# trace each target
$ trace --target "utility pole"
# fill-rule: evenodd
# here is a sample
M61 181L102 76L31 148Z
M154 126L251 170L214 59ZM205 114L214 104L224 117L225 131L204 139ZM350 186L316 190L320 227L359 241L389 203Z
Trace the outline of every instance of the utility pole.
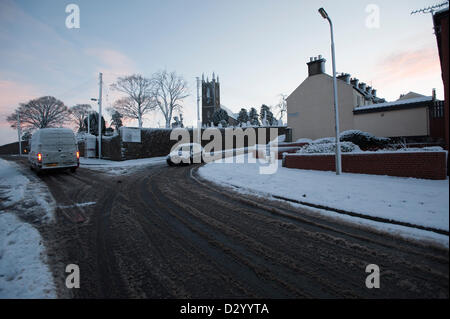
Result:
M98 102L99 110L98 123L98 127L99 147L99 151L98 158L101 159L101 154L102 134L102 121L101 123L102 115L102 74L100 71L99 76L99 95Z
M21 133L21 128L20 115L21 114L17 113L17 126L18 134L19 150L19 156L23 155L22 154L22 150Z

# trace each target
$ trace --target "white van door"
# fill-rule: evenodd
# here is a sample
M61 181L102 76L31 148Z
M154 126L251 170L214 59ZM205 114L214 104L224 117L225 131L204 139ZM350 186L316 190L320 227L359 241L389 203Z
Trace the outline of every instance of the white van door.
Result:
M70 132L42 132L41 141L42 149L42 161L43 167L77 166L77 146L74 135Z

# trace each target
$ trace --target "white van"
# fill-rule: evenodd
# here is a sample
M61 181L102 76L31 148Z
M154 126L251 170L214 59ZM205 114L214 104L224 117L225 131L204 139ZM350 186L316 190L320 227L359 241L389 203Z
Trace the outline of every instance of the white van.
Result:
M32 135L30 149L28 159L31 169L38 171L59 168L69 168L73 173L79 166L79 154L78 145L74 134L72 130L64 128L44 128L37 131Z

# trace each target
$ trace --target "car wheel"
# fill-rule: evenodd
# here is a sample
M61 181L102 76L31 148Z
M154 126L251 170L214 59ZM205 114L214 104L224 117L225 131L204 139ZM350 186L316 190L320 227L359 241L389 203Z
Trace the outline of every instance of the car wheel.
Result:
M174 166L174 163L172 162L170 158L169 159L168 157L166 161L169 166Z

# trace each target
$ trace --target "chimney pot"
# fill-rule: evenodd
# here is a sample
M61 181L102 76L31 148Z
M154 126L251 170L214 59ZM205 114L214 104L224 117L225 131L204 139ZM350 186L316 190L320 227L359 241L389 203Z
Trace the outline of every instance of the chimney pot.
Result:
M351 80L351 84L356 88L360 87L358 86L359 84L359 79L355 78Z
M308 67L308 76L316 75L317 74L321 74L325 73L325 64L326 60L323 58L318 59L317 57L313 57L315 58L310 58L310 62L307 63Z
M350 84L350 74L346 73L342 73L336 78L343 80L345 83Z

